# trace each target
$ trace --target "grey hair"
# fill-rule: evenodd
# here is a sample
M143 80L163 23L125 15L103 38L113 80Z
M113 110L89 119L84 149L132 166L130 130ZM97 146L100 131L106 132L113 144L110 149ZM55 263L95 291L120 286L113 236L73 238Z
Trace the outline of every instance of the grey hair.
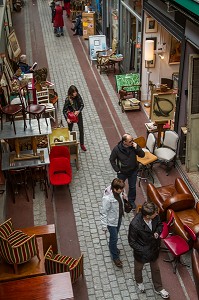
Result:
M24 54L23 53L20 57L20 61L24 63L26 62L26 55Z

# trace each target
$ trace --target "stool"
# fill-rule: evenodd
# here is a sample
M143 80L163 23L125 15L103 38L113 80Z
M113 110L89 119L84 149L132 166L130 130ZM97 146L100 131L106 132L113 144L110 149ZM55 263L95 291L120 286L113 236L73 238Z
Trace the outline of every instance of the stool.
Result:
M35 199L35 187L37 182L39 182L40 186L40 190L41 190L45 191L45 195L47 199L48 197L48 190L49 184L48 180L47 171L45 166L37 166L35 167L31 167L30 169L32 177L32 181L33 195L33 199Z
M19 169L9 170L9 180L11 184L11 187L13 195L13 203L15 203L15 195L18 194L18 186L23 186L23 188L24 188L27 200L29 203L29 198L27 188L28 190L28 185L27 181L29 173L29 170L25 168L23 168Z

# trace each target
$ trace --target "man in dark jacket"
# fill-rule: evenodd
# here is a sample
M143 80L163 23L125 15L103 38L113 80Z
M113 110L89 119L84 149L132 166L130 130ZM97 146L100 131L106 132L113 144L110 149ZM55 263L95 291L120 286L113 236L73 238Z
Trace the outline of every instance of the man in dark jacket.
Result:
M160 246L160 236L162 229L162 224L159 216L157 213L157 209L156 205L152 202L145 202L141 208L141 212L137 214L131 222L129 228L129 232L128 237L129 245L133 248L134 256L134 272L135 280L140 291L145 293L145 289L143 283L142 271L145 263L150 263L153 284L155 289L155 292L160 295L164 299L169 298L169 293L162 287L162 283L160 271L158 263L158 259Z
M114 147L110 156L110 162L113 168L117 173L118 178L123 180L124 181L128 178L129 189L128 198L128 199L131 204L133 209L137 208L136 207L135 203L136 195L136 186L137 176L138 164L136 156L143 157L145 156L145 152L134 142L132 136L127 133L123 135L122 139L118 144L118 145Z

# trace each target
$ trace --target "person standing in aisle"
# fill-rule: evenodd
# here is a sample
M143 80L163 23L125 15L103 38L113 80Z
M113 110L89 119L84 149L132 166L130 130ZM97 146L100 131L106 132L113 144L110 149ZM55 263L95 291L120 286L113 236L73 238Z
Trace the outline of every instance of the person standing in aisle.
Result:
M68 118L67 113L70 112L74 112L75 116L78 116L78 120L77 124L79 129L80 139L80 146L83 151L87 151L87 150L84 144L84 135L83 122L82 111L84 107L84 104L81 96L78 91L77 87L73 85L71 85L68 90L68 95L66 99L65 98L65 103L63 109L63 114L68 124L68 127L71 132L73 128L73 124L72 121Z
M145 292L145 288L143 282L142 271L145 263L150 263L151 272L153 284L155 289L155 293L159 294L163 299L169 299L169 293L162 287L162 283L160 271L158 262L158 258L160 249L160 242L161 244L160 236L163 227L162 223L158 214L158 210L156 206L153 202L145 202L142 206L141 211L133 219L130 224L129 228L128 239L130 247L133 248L134 260L134 275L137 286L139 290L143 293Z
M126 133L122 136L122 140L114 147L110 156L110 162L113 168L117 173L117 177L125 182L126 179L128 179L129 189L128 196L128 200L130 203L132 207L132 209L136 209L135 201L136 197L136 184L137 178L138 164L136 156L143 157L145 156L145 153L140 146L136 144L133 140L133 138L130 134Z
M70 0L64 0L64 8L66 12L66 15L69 19L70 15Z
M123 266L122 262L119 257L120 251L117 247L118 235L122 219L124 215L124 208L122 196L122 193L124 189L125 184L124 184L123 180L116 178L112 181L111 186L110 186L105 189L104 194L102 200L102 206L100 212L101 222L102 226L102 230L106 233L108 228L108 230L110 235L109 240L109 248L113 261L117 267L122 268Z
M60 5L60 2L58 1L56 2L55 3L55 8L53 12L53 19L54 33L56 33L56 36L59 37L64 35L63 30L64 23L63 16L63 9Z

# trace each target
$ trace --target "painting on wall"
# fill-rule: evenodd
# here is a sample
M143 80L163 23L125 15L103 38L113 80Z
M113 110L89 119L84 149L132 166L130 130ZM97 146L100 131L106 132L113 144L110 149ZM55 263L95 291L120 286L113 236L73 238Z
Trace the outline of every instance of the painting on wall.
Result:
M180 63L181 51L181 42L176 39L175 37L171 36L170 48L169 57L169 64L178 64Z
M151 121L153 122L173 120L174 118L175 107L176 99L176 94L172 93L165 93L161 94L155 93L157 94L153 94L151 105L150 116Z
M10 46L12 50L13 54L14 57L18 57L20 55L21 51L16 35L14 30L9 34L8 38Z
M150 17L147 17L146 20L145 32L148 33L156 33L158 30L158 26L157 21Z

